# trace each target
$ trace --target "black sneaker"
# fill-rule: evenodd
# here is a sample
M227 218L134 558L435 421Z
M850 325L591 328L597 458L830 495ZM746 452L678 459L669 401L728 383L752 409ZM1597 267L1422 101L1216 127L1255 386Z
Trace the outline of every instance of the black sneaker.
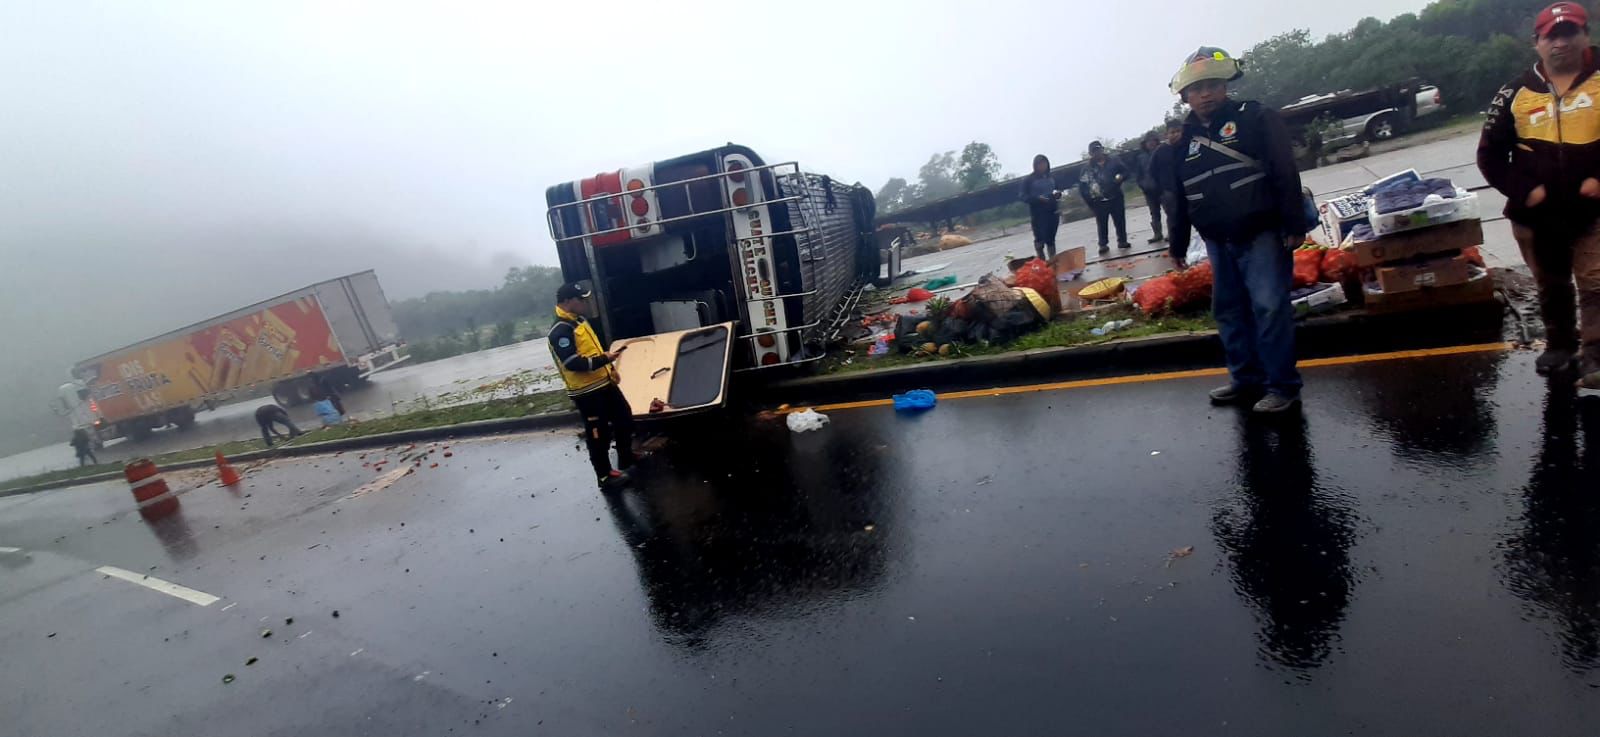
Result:
M1539 375L1546 376L1556 373L1565 371L1571 368L1575 356L1573 351L1555 348L1551 348L1543 352L1536 360L1536 370Z
M1160 235L1154 235L1146 242L1149 244L1155 244L1160 243L1165 241L1165 237Z
M1261 387L1241 387L1230 384L1213 390L1209 394L1211 403L1218 406L1249 404L1257 401L1262 398L1265 393L1265 389Z
M602 491L610 491L619 489L629 484L631 480L630 475L624 471L613 470L606 476L599 479L599 485Z
M1098 254L1102 256L1108 255L1110 252L1110 248L1106 245L1101 245L1098 249Z
M1123 241L1118 244L1119 249L1127 250L1132 248L1132 244L1126 241Z
M1276 415L1283 414L1298 410L1301 404L1301 399L1297 396L1292 397L1269 393L1258 401L1252 408L1253 413L1263 415Z

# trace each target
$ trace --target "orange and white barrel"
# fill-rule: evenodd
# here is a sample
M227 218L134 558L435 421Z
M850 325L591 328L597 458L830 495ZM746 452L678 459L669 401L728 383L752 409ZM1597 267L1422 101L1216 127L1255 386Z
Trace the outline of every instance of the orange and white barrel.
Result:
M139 508L139 513L147 519L162 518L177 510L179 504L177 496L171 494L167 483L157 466L150 459L137 459L125 465L124 474Z

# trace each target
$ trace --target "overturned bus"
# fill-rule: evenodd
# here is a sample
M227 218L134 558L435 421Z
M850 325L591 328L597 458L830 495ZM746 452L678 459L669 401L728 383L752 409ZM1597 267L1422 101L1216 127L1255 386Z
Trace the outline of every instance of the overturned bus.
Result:
M875 206L870 190L802 170L796 162L768 164L750 148L731 145L553 186L546 190L549 225L565 280L590 287L595 325L605 342L629 346L618 365L624 393L639 418L710 410L726 403L730 374L794 367L821 359L868 283L879 277L879 251L873 233Z

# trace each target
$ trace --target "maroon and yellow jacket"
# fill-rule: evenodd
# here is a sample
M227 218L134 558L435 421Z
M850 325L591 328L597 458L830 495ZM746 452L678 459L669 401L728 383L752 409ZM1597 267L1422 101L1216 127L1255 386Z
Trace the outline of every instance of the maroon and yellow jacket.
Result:
M1600 51L1592 47L1585 53L1584 68L1566 94L1557 99L1539 64L1498 91L1489 106L1477 153L1478 165L1489 184L1509 198L1504 213L1513 222L1533 227L1587 228L1600 218L1600 201L1578 195L1583 179L1600 176L1600 73ZM1529 192L1542 184L1548 193L1543 204L1531 209L1524 205Z

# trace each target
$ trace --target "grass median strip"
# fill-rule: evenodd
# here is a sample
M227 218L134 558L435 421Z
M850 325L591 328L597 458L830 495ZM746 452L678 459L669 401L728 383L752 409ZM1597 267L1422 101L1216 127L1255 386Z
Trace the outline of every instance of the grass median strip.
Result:
M570 405L563 391L549 391L469 404L418 409L386 417L311 430L292 440L279 443L273 447L286 447L420 429L449 426L478 421L513 418L544 414L565 408ZM260 438L248 440L232 441L208 446L150 456L158 466L211 458L219 451L227 456L264 449ZM0 492L40 484L120 471L122 463L118 462L49 472L0 482Z

